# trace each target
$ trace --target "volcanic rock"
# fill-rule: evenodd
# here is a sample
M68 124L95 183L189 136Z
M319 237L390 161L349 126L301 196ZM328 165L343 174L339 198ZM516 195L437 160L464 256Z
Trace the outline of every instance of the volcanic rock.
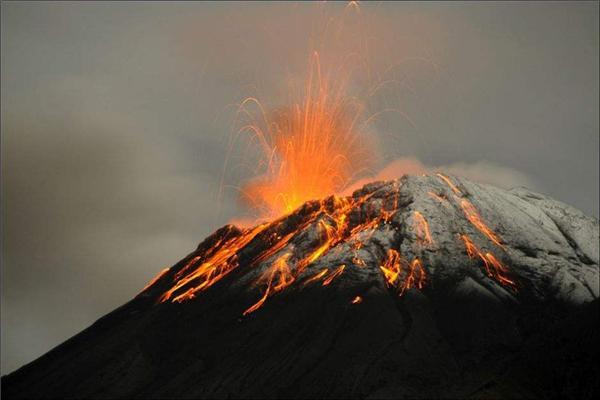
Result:
M291 214L246 230L228 224L203 241L197 249L152 281L137 297L38 359L2 379L2 395L8 398L582 398L598 397L599 221L567 205L523 188L508 191L440 174L432 176L405 176L396 181L370 183L349 197L335 197L309 202Z

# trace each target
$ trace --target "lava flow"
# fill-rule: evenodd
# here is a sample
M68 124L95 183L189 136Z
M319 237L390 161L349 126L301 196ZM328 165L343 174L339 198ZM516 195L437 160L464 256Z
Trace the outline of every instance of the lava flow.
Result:
M436 241L424 211L413 209L401 200L402 181L394 181L386 184L384 193L364 188L347 197L331 196L323 200L308 202L287 216L245 230L229 226L205 241L198 250L176 268L162 272L146 286L143 293L157 287L163 288L156 301L178 303L194 299L198 293L209 289L236 271L248 276L252 287L259 291L260 295L242 314L247 315L259 309L273 296L294 287L299 290L308 286L333 287L346 275L378 266L383 281L400 296L412 289L420 290L426 287L429 275L426 254L437 250L432 246ZM429 191L423 193L430 203L446 212L454 207L456 216L472 227L491 245L482 250L467 233L459 234L458 241L463 245L469 258L480 260L487 275L501 285L513 290L517 288L515 279L511 277L507 266L489 248L495 246L501 251L506 250L498 235L483 220L480 214L470 201L466 211L464 194L446 177L438 177L451 189L445 194L436 194L431 200ZM401 251L401 244L409 231L413 245ZM389 241L383 256L378 253L383 241ZM401 227L410 222L412 229L406 230Z
M395 249L390 249L384 264L380 268L384 274L388 286L398 288L399 294L402 295L407 290L413 288L423 289L426 279L426 273L421 262L418 258L415 258L409 263L402 259L401 255Z
M464 243L466 251L469 257L473 259L478 258L482 261L486 271L489 276L514 289L517 287L514 281L508 277L508 268L503 264L490 252L483 252L476 246L468 235L463 234L458 236Z
M429 224L423 215L418 211L414 211L415 224L415 228L417 235L417 239L419 243L429 245L433 244L433 242L429 228Z

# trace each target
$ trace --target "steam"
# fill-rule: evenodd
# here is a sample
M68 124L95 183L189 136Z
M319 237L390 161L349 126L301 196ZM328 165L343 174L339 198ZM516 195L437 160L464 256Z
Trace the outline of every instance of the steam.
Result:
M505 189L510 189L516 187L524 187L536 190L539 186L536 181L518 170L483 160L471 163L465 162L459 162L450 164L435 166L430 166L423 163L418 159L414 157L402 157L391 162L374 175L358 180L347 188L343 194L350 194L355 190L360 188L365 184L374 181L399 179L403 174L414 175L433 174L438 172L463 177L476 182L490 184Z

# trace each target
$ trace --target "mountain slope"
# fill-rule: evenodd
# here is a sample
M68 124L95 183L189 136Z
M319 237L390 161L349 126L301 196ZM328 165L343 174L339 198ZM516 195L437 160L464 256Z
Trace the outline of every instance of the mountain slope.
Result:
M507 191L454 177L439 176L405 177L396 181L371 183L347 198L334 197L307 203L287 217L246 230L226 225L202 242L194 252L160 275L134 299L37 360L2 379L2 394L8 398L47 397L139 398L294 397L412 398L455 397L558 397L589 398L598 394L595 336L598 332L598 220L550 198L522 189Z

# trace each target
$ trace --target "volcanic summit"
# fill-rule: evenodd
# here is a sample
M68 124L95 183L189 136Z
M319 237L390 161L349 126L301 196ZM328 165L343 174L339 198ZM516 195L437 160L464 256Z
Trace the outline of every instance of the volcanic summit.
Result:
M523 188L504 190L457 177L436 174L368 184L347 197L334 196L309 202L281 218L249 228L228 225L216 231L178 263L158 274L135 298L37 360L2 378L2 393L7 398L463 398L546 398L551 397L592 398L598 396L598 369L599 221L567 205Z

